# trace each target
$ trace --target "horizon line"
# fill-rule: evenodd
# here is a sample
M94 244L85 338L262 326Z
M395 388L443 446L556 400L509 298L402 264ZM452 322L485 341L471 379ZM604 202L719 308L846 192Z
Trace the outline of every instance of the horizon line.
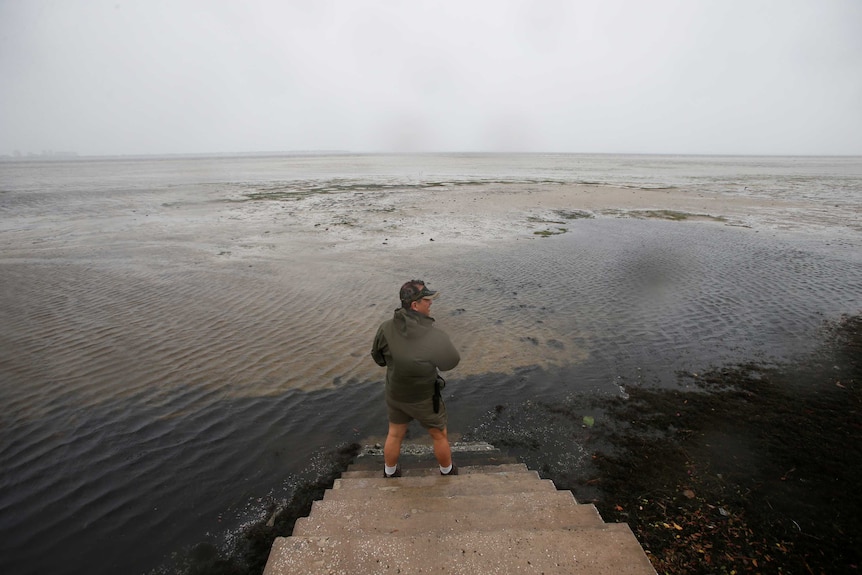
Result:
M357 156L377 156L472 155L513 155L608 156L668 156L701 157L802 157L842 158L862 157L862 153L830 154L795 153L715 153L649 152L577 152L543 151L412 151L403 152L383 151L360 151L337 149L309 149L307 150L269 150L218 152L161 152L98 154L81 154L71 151L48 150L40 153L12 154L0 154L0 161L68 161L102 159L133 159L182 157L187 158L250 157L350 155Z

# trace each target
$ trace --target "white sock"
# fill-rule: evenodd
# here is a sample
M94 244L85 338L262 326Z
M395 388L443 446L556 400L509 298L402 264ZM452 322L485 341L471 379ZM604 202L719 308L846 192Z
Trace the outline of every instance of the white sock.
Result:
M453 465L451 464L447 467L439 466L441 473L446 474L447 474L452 471Z
M386 475L393 475L397 470L397 463L396 466L391 467L387 465L384 465Z

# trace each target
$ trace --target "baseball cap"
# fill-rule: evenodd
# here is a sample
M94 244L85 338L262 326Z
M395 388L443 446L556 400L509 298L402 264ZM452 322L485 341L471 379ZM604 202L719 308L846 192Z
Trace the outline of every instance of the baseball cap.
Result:
M434 299L439 296L439 291L429 289L422 280L411 280L402 285L399 294L400 300L405 303L409 303L423 299Z

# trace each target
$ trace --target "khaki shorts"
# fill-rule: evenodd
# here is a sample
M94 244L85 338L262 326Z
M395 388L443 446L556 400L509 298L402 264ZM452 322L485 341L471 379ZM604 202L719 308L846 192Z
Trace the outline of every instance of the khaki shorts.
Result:
M414 403L400 402L387 397L386 401L388 409L388 416L389 422L396 424L407 424L416 419L425 429L432 428L436 428L442 430L446 430L447 420L447 414L444 401L440 398L440 406L439 413L434 414L433 407L433 398Z

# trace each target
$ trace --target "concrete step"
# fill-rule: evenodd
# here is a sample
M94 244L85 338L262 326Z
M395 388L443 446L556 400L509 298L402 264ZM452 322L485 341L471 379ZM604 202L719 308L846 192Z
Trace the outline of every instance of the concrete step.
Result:
M384 506L376 497L366 497L342 499L327 499L315 501L312 506L310 515L325 514L326 516L345 517L358 514L363 515L385 516L390 513L395 515L414 514L425 512L444 512L461 510L499 512L519 516L534 514L546 509L591 508L600 521L599 515L593 505L578 504L570 491L555 491L549 491L491 494L467 495L444 497L423 497L415 499L403 498L388 498Z
M570 505L533 509L528 513L516 513L501 507L493 508L486 502L474 509L464 507L462 498L425 498L431 500L444 501L449 504L449 510L429 511L416 507L404 512L395 512L389 508L378 508L362 513L346 513L337 506L315 508L312 515L298 519L293 530L293 536L348 536L360 532L364 535L386 535L401 536L428 533L438 534L461 531L493 531L505 529L540 530L605 525L593 505Z
M452 482L452 478L441 478L451 482L447 485L432 489L399 485L396 480L390 479L384 480L391 483L368 489L330 489L325 492L323 500L340 500L359 499L377 497L382 504L389 505L392 500L411 498L442 497L509 493L548 492L557 490L550 480L534 480L523 482L510 481L483 485L474 483Z
M384 502L391 499L433 497L448 497L462 495L473 495L528 492L555 491L555 485L549 480L541 480L536 472L528 472L461 475L452 477L446 476L429 476L390 478L370 478L336 479L332 489L325 491L324 499L344 499L378 497Z
M497 465L482 465L458 466L458 474L463 475L481 473L506 472L525 472L529 471L526 465L522 463L506 463ZM402 476L407 477L440 475L439 467L436 461L425 466L406 469L402 467ZM380 466L373 469L363 470L346 471L340 476L343 478L369 478L382 477L383 471L382 463Z
M366 575L384 573L411 573L430 572L454 575L543 573L547 575L563 574L622 575L655 575L655 571L626 524L607 524L599 527L544 530L462 531L394 537L390 535L301 537L276 538L264 575L335 574Z

